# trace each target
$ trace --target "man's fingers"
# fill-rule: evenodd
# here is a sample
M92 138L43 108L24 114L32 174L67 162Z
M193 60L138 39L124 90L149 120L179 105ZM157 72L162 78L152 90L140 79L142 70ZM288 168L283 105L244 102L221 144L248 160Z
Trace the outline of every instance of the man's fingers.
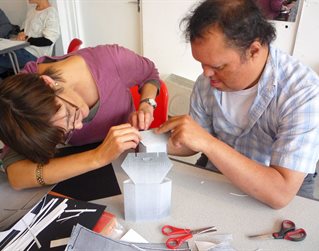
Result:
M173 130L180 125L181 116L176 116L169 119L169 120L165 122L158 128L156 130L157 133L165 133Z

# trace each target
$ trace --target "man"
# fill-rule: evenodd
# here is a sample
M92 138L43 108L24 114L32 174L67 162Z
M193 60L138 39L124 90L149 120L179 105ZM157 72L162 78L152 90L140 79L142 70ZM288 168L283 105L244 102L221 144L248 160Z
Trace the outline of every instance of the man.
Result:
M313 184L313 178L319 155L319 78L313 71L300 63L295 59L275 48L271 44L275 37L275 31L271 24L266 21L252 0L206 0L199 5L190 16L182 20L187 22L186 29L186 37L191 43L193 57L202 64L203 73L196 81L191 97L190 115L174 117L160 127L157 133L171 132L168 148L170 154L185 156L200 152L209 158L205 168L220 171L245 193L276 209L283 207L289 203L297 193L308 197L312 196L305 183Z

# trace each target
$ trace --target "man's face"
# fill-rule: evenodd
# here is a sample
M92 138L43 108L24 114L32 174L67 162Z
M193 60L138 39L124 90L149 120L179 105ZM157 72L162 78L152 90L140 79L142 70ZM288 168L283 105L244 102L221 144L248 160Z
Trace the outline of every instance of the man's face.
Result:
M228 46L225 41L225 38L222 32L215 28L211 28L206 34L204 38L196 38L191 44L193 57L202 64L203 74L210 79L211 86L221 91L238 91L250 87L256 78L255 72L257 66L254 65L253 59L248 52L243 55L237 50Z

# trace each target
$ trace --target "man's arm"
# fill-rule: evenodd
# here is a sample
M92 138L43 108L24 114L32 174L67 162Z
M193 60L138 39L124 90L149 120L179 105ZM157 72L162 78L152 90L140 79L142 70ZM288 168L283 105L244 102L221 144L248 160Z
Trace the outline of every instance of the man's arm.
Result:
M298 191L305 177L305 173L290 170L284 167L274 166L268 167L260 164L252 160L241 154L226 144L211 135L200 126L189 116L184 116L176 117L163 124L156 132L161 133L171 131L171 135L169 142L168 150L169 154L196 152L203 152L213 164L236 186L249 195L276 209L284 207L291 201Z

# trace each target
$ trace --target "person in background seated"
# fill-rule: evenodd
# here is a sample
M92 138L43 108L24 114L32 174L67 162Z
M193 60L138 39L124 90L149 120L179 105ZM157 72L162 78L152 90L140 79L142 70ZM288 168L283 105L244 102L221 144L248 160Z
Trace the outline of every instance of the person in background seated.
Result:
M235 185L245 193L276 209L286 206L296 194L313 199L315 170L319 157L319 77L314 71L289 55L274 47L272 43L275 37L275 29L264 17L253 0L206 0L199 5L186 20L186 38L190 41L193 57L202 65L203 71L195 83L191 97L190 114L171 118L158 129L157 133L171 132L168 144L168 154L186 156L200 152L204 154L199 163L206 169L221 172Z
M262 13L264 14L267 19L274 20L280 15L281 11L283 11L284 7L283 3L284 5L285 0L255 0L257 4L261 9Z
M9 20L4 11L0 8L0 38L10 38L11 35L17 35L17 30L20 30L20 27L16 25L11 24L10 20Z
M154 107L147 102L148 98L155 99L160 87L160 81L158 72L153 62L117 45L102 45L92 48L85 48L64 56L54 57L41 57L35 62L28 62L21 73L4 79L0 89L0 139L9 149L5 150L2 159L10 183L14 189L21 189L57 183L70 178L102 167L110 163L127 149L136 148L140 140L139 130L128 123L129 121L140 129L148 129L153 119ZM96 143L102 142L94 149L84 152L63 157L55 157L58 150L57 146L63 144L74 146ZM130 90L133 85L140 85L141 101L137 112L135 111Z
M23 49L15 50L18 60L20 68L23 68L25 64L29 61L35 61L38 57L45 56L51 56L54 44L60 36L60 30L59 23L58 14L55 8L51 6L48 0L29 0L29 4L36 4L35 8L31 9L27 14L26 19L21 27L22 28L21 32L17 35L16 39L20 41L26 41L31 44ZM9 57L6 53L0 56L0 74L8 71L12 71L12 65Z

